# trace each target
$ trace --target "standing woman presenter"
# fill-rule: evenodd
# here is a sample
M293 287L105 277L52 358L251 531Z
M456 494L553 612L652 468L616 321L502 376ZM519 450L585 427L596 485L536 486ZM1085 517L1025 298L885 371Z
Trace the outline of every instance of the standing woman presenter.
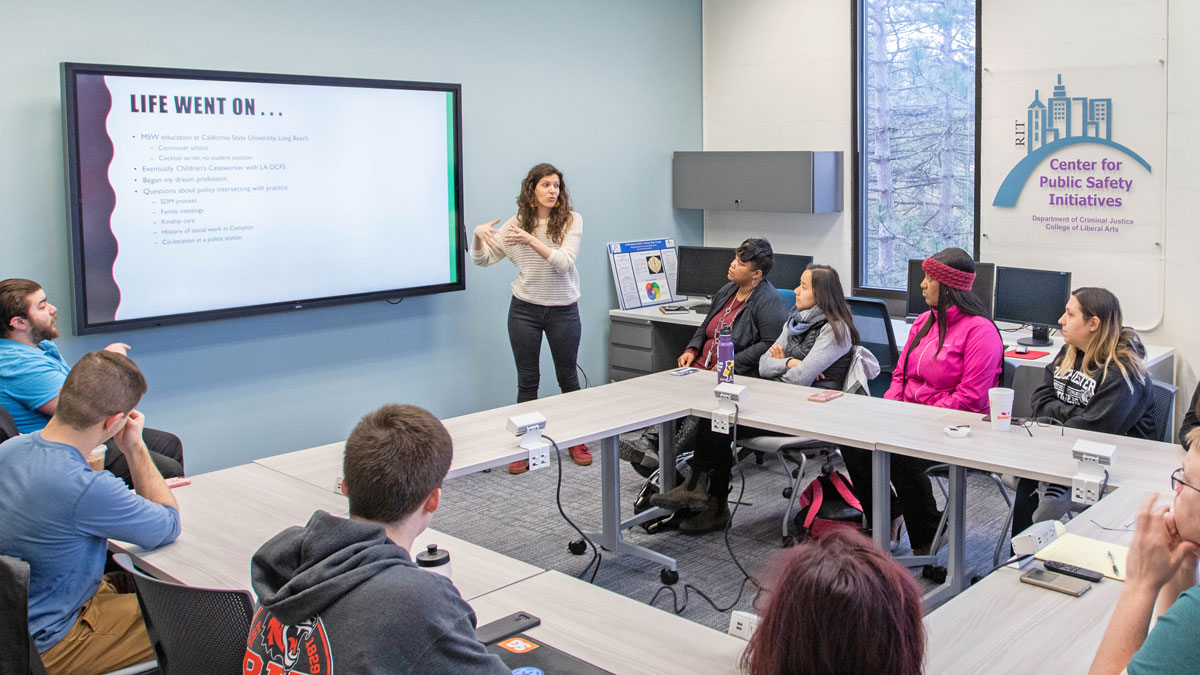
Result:
M517 213L496 230L499 219L475 227L471 252L473 263L486 267L506 257L517 267L518 276L511 286L513 296L508 313L508 331L518 376L518 403L537 399L540 376L539 366L543 332L549 344L559 386L563 393L580 390L576 363L581 334L581 325L577 302L580 296L579 278L576 263L583 227L581 215L572 210L568 191L561 171L546 162L533 167L522 182L517 202ZM591 465L592 455L583 444L570 447L571 458L579 466ZM520 474L529 468L524 460L510 464L509 473Z

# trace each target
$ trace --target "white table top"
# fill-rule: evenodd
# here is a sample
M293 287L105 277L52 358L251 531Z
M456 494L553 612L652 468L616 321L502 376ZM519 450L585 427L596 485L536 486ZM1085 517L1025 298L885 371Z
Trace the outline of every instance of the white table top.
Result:
M477 598L471 602L481 625L517 611L525 611L541 618L541 625L529 631L530 636L606 670L623 675L674 673L740 673L737 664L746 642L697 623L554 571L549 571Z
M666 313L661 311L657 305L629 310L613 309L609 312L610 317L640 320L645 320L689 326L700 326L707 313L694 311L674 313ZM689 306L699 304L696 300L669 304Z
M158 576L194 586L251 590L250 561L253 554L265 541L287 527L306 523L314 511L320 509L343 517L347 511L347 499L331 490L324 490L259 465L248 464L190 477L192 484L173 489L180 506L182 529L180 537L172 544L152 550L113 541L109 548L127 552L144 568ZM422 550L426 544L435 543L450 552L455 584L468 599L540 573L542 569L434 530L427 530L417 538L414 548Z
M1107 577L1079 598L1018 582L1025 570L1000 569L926 616L927 646L927 674L997 673L1084 673L1096 652L1123 585ZM1104 530L1096 524L1111 528L1132 528L1138 509L1148 494L1132 487L1115 491L1066 525L1069 532L1128 546L1132 540L1133 532Z
M543 432L558 443L560 450L682 416L685 409L669 400L656 401L624 389L614 389L606 385L442 420L454 441L454 457L447 478L497 467L528 456L519 446L519 439L508 432L506 427L509 416L537 411L547 418L547 427ZM332 490L341 474L344 443L340 442L256 460L256 464L271 468L321 488Z

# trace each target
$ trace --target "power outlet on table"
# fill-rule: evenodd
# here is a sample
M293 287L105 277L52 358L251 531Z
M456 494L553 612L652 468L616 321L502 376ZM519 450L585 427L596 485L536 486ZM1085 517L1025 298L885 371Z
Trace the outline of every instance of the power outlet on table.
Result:
M531 449L530 447L528 461L530 471L544 468L549 466L549 459L550 445L547 443L543 443Z
M756 630L759 618L757 615L743 611L734 611L731 616L729 627L727 631L729 635L743 639L748 641Z

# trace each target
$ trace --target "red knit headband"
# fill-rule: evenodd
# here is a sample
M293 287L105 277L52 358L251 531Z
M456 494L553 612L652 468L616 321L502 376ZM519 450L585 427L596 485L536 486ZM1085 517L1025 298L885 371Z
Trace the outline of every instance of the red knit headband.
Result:
M922 268L928 277L944 285L961 290L970 291L977 274L956 269L932 258L926 258L922 264Z

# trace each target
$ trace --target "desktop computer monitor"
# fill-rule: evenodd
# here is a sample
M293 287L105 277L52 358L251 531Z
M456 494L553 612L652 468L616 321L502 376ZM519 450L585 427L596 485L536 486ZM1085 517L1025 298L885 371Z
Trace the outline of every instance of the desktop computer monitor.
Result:
M908 259L908 293L906 313L910 319L930 309L924 298L920 285L925 276L921 264L924 259ZM994 306L995 265L991 263L978 262L974 265L976 269L976 279L972 289L982 303L989 318L993 316Z
M677 246L678 265L676 275L676 286L674 290L676 295L698 296L713 296L724 284L728 283L727 273L735 252L735 248L690 246Z
M1049 339L1049 328L1056 324L1063 313L1071 291L1071 276L1070 272L1039 270L996 266L995 271L995 297L994 314L996 320L1033 325L1033 337L1019 339L1018 344L1034 346L1047 346L1053 344Z
M766 277L779 289L790 290L798 287L803 273L813 261L813 257L807 255L785 254L775 253L772 270Z

